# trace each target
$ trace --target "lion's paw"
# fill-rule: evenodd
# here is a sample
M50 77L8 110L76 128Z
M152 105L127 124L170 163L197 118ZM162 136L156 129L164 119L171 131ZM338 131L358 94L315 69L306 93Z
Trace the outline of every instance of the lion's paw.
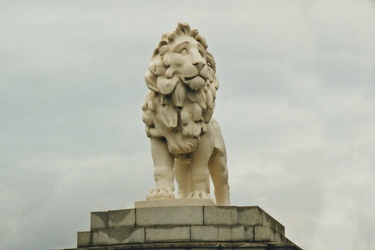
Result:
M187 198L194 199L208 199L213 202L214 202L214 201L211 196L207 193L203 191L196 191L192 193L190 193L188 194Z
M175 198L175 196L172 188L153 188L149 193L146 198L146 200L167 199L171 199Z

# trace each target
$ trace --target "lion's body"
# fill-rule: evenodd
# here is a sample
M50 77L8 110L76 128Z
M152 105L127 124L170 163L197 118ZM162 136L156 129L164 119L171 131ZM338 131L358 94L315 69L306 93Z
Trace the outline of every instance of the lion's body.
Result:
M230 205L229 190L225 148L224 142L217 122L211 119L214 110L216 91L218 87L218 82L215 75L215 63L212 55L207 52L207 46L204 38L200 36L196 30L190 30L189 25L180 23L176 31L163 36L150 62L149 71L145 74L145 79L150 91L143 106L144 113L143 120L146 125L146 132L151 140L151 146L155 169L156 188L151 191L146 199L173 198L174 183L174 172L179 186L179 198L209 198L209 175L211 175L215 189L216 202L220 205Z

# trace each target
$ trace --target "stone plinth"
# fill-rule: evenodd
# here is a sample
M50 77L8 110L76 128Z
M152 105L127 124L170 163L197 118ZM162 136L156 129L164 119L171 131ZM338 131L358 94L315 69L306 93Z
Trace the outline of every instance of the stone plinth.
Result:
M76 250L109 250L132 249L236 249L270 250L274 249L293 250L301 249L286 238L284 226L278 222L260 208L256 206L241 207L231 206L170 206L168 207L144 207L112 211L96 212L91 212L91 222L90 231L78 233Z

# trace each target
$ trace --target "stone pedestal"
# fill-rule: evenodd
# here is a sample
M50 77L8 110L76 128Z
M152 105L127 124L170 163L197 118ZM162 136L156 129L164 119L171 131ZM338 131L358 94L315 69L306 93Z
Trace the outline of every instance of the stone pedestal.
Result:
M231 206L180 206L158 207L146 207L142 204L138 208L91 213L91 226L90 231L78 233L76 250L109 250L132 249L237 249L270 250L274 249L293 250L301 249L286 238L284 226L278 222L260 208L256 206L241 207Z

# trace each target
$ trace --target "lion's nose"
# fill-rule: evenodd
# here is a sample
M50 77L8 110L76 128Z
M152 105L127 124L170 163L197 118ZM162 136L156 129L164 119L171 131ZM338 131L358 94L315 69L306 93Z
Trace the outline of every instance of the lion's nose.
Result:
M200 72L204 66L205 65L204 62L198 61L200 62L196 62L192 64L198 69L199 73Z

